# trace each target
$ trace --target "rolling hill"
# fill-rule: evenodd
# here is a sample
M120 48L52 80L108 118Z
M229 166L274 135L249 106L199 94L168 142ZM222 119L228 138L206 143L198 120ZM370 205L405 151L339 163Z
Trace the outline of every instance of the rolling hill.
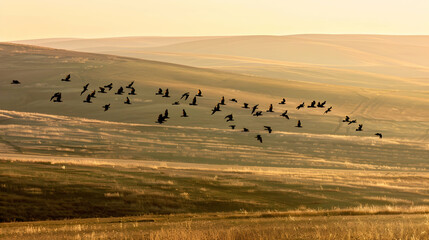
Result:
M290 80L382 89L407 90L429 90L428 75L429 59L425 56L429 56L429 36L353 35L310 35L268 36L194 37L185 38L169 37L144 37L103 39L41 40L26 40L17 42L43 46L98 53L102 53L175 63L198 67L216 69L248 75Z

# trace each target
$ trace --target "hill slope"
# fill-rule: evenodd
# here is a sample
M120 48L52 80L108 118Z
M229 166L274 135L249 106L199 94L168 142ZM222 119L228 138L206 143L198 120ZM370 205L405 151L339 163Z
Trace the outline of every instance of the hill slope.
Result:
M429 90L428 74L429 70L429 36L399 36L377 35L292 35L290 36L248 36L185 38L151 38L147 37L103 39L77 39L66 41L55 41L43 42L31 40L19 42L44 46L99 53L103 53L169 62L193 66L210 68L258 76L283 79L336 84L340 85L388 89Z
M428 154L428 124L429 114L427 92L386 91L321 84L315 84L238 75L212 70L127 58L10 44L1 44L0 61L0 98L2 113L1 117L3 132L4 149L27 153L36 152L79 155L93 155L110 158L124 157L138 159L143 155L155 160L254 165L344 167L345 162L364 164L399 166L407 163L419 168L425 166L422 161ZM97 93L92 104L83 103L87 93L80 96L82 88L87 82L91 91L112 82L115 89L105 94ZM324 109L294 109L300 102L327 101L327 106L333 106L333 112L323 115ZM198 99L198 106L189 106L189 101L181 100L181 105L173 106L172 102L177 101L184 92L196 93L198 89L202 89L204 97ZM113 94L120 86L125 86L133 80L137 96L130 96L132 105L123 104L126 96ZM251 105L258 104L264 113L260 118L252 116L249 110L241 108L243 101ZM364 125L364 132L355 132L356 124L348 125L341 121L346 114ZM165 109L169 109L170 119L164 125L155 124L158 114L163 113ZM211 109L224 95L227 102L220 112L210 116ZM224 116L233 112L238 130L230 130ZM155 95L158 87L170 89L171 99ZM62 92L64 103L49 102L50 97L56 92ZM285 110L289 110L290 121L278 116ZM262 129L265 124L275 129L271 135ZM374 136L374 132L383 132L385 139L379 140ZM262 134L265 143L260 144L255 138L256 134ZM10 85L11 79L20 79L21 85ZM271 102L274 106L274 113L265 112ZM182 109L186 109L190 118L181 118ZM286 106L276 104L284 97L288 100ZM104 113L102 106L109 103L113 107ZM60 81L71 72L71 82ZM297 120L302 120L304 128L295 127ZM250 128L250 133L239 132L243 127ZM240 102L234 103L227 100L234 97ZM46 135L45 140L40 144L40 135ZM251 158L255 152L261 152L260 156ZM94 123L83 118L101 120ZM33 112L41 115L27 113Z

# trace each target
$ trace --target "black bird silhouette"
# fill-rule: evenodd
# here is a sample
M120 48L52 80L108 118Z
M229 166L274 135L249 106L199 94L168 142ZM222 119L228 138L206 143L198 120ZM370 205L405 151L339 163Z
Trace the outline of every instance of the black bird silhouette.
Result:
M127 97L125 102L123 103L126 104L131 104L130 99Z
M187 92L183 94L180 99L181 99L185 98L185 102L187 100L190 95L190 94L191 93Z
M102 93L106 93L105 90L105 88L103 87L99 87L100 90L97 92Z
M281 102L278 104L285 104L286 103L286 99L284 97Z
M243 128L242 132L249 132L249 129L245 128Z
M255 114L252 115L258 117L263 115L262 112L263 111L256 111Z
M136 95L135 90L135 88L133 87L131 87L131 92L127 94L130 95Z
M104 86L104 87L109 89L109 92L112 88L113 83L111 83L109 84Z
M236 103L238 103L238 101L234 98L228 100Z
M332 106L328 108L324 113L325 114L329 113L332 109Z
M107 104L103 106L104 110L105 111L106 111L110 108L110 104Z
M132 88L132 86L134 83L134 81L133 81L128 85L127 84L126 88Z
M218 103L212 110L211 116L212 115L218 111L222 111L220 109L220 104Z
M65 79L61 79L61 81L65 81L70 82L71 75L69 74L68 74Z
M258 109L259 104L256 105L252 107L252 111L251 114L255 114L253 113L257 110L255 109Z
M232 129L235 129L236 125L230 125L228 126Z
M52 102L62 102L61 97L62 97L60 92L55 93L51 98L50 101L55 100Z
M241 108L247 108L245 109L249 108L248 105L248 103L243 103L243 107Z
M264 126L265 131L266 129L270 134L272 132L272 128L269 126Z
M233 121L234 121L233 116L233 114L230 114L224 117L226 118L223 119L227 119L226 122Z
M158 95L163 95L163 90L160 88L159 88L157 93L155 94Z
M351 123L356 123L357 122L356 118L355 120L349 121L348 125L353 124Z
M186 112L184 108L183 110L183 115L182 113L181 117L188 117L188 116Z
M169 97L169 92L168 87L165 91L164 95L161 97L165 97L169 98L170 96Z
M165 119L169 119L169 117L168 114L169 116L168 110L167 108L164 113L164 117Z
M223 96L220 102L220 105L225 105L225 101L224 96Z
M177 102L172 103L172 105L180 105L179 101L175 101Z
M285 119L289 119L289 116L287 114L288 110L285 111L285 112L280 115L281 116L287 118Z
M86 100L82 101L88 103L92 103L91 100L91 94L88 94L87 98L86 99Z
M115 94L118 95L122 95L124 92L122 85Z
M202 92L199 88L197 95L195 96L199 97L202 97Z
M265 112L275 112L273 110L273 106L274 105L270 104L269 109Z
M302 125L300 120L298 120L298 122L296 126L294 127L302 128Z
M191 103L188 104L190 105L197 105L197 99L195 95Z
M317 107L319 108L323 108L326 106L324 106L326 103L326 101L325 101L321 103L319 102L318 101Z
M165 117L161 114L160 113L156 122L157 123L161 124L165 122L166 121Z
M345 116L345 119L341 121L345 122L349 122L350 121L350 117L349 116Z
M259 134L254 138L257 138L258 142L259 140L261 144L263 142L262 139L261 135L259 135Z
M20 81L16 80L12 80L11 84L20 84Z
M306 107L309 108L316 108L315 104L316 106L316 101L312 101L311 103L312 104Z
M304 101L303 103L302 103L295 108L298 110L299 110L299 109L304 107L305 105Z
M89 95L91 95L91 98L96 98L95 95L96 91L94 89L93 92Z
M377 133L374 135L379 136L380 139L383 137L381 133Z
M355 130L358 131L362 131L363 124L359 124L359 127Z

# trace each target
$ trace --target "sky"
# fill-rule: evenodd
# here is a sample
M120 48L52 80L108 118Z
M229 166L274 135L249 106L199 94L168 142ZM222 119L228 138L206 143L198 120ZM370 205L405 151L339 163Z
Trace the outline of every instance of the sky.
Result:
M271 0L0 0L0 41L6 41L45 38L94 38L128 36L214 36L237 35L283 35L313 33L340 34L382 34L405 35L429 35L429 0Z

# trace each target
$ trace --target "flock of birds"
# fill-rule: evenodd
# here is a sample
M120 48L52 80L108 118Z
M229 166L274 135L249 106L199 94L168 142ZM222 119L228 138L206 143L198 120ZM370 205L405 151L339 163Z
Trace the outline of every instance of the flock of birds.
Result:
M250 107L248 103L243 103L242 108L251 110L251 115L258 117L263 115L263 111L259 110L259 104ZM167 108L164 113L159 114L155 123L163 124L165 122L169 119L168 110ZM222 97L219 103L214 106L212 110L211 115L221 111L221 106L226 105L224 96ZM306 108L325 108L326 101L320 102L312 101L310 105ZM164 90L160 88L155 94L165 98L170 98L170 93L168 89ZM92 103L91 99L96 97L96 90L91 91L82 102L87 103ZM61 92L56 92L49 100L53 102L62 102L62 97ZM113 83L100 87L98 93L108 93L105 91L111 91L113 87ZM191 106L197 106L197 98L203 97L201 89L197 93L189 104ZM187 101L190 96L190 92L185 92L178 101L173 102L172 105L180 105L180 100ZM131 90L127 95L137 95L134 86L133 88L134 81L124 87ZM357 124L357 119L351 120L349 116L345 116L345 118L342 122L348 123L348 125ZM234 120L233 114L225 115L226 122L233 122ZM125 94L124 88L122 86L115 92L115 95L120 95ZM88 91L89 83L84 85L80 94L81 96ZM288 110L285 110L280 116L289 120ZM66 82L71 82L71 75L69 74L64 78L60 80ZM274 130L269 126L264 126L264 130L270 133ZM270 104L269 108L265 111L270 113L274 112L273 108L273 104ZM102 106L105 112L110 109L110 103ZM359 124L355 131L363 131L363 124ZM255 138L261 143L263 142L262 137L259 133ZM297 110L305 107L305 102L303 102L296 107ZM132 104L128 96L127 96L123 104ZM183 109L181 117L189 117L185 109ZM326 114L332 111L332 105L323 112ZM286 100L284 97L278 104L282 105L286 104ZM301 120L298 120L296 127L298 128L302 128ZM10 84L22 84L17 80L13 80ZM233 98L228 101L238 103L237 99ZM242 132L249 132L249 128L243 128ZM384 136L380 133L374 134L380 138ZM236 125L229 125L230 129L235 129Z

